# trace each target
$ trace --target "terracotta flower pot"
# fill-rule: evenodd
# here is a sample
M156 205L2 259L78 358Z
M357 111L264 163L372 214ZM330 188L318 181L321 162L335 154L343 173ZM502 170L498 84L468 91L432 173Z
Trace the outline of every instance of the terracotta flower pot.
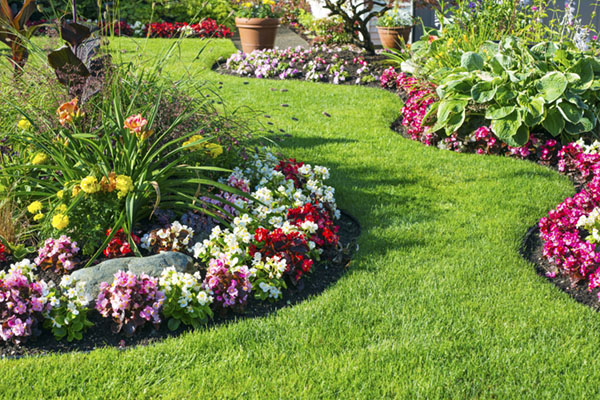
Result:
M240 36L243 52L248 53L260 49L273 49L277 30L279 26L279 18L235 18L236 27L238 28Z
M393 49L400 49L402 44L402 43L399 37L403 38L405 43L407 43L409 39L412 28L411 26L391 27L383 27L377 26L377 28L382 45L384 48Z

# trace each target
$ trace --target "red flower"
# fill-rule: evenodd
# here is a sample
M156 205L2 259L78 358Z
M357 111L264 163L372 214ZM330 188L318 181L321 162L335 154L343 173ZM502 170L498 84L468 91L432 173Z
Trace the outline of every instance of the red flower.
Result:
M132 253L131 247L122 228L117 231L117 232L111 240L104 251L104 255L108 258L113 258L122 257ZM140 243L140 238L132 233L131 237L136 245ZM107 229L106 235L109 236L111 232L111 229Z

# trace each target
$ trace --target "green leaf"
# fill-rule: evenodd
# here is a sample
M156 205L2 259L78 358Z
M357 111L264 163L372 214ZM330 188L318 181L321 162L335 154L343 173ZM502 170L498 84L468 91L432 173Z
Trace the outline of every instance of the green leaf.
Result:
M496 93L496 87L489 82L480 82L472 87L471 91L471 95L476 103L485 103L491 101L494 97Z
M504 118L515 111L516 107L514 106L510 106L502 107L497 105L493 105L489 107L488 107L486 111L485 118L487 119L494 120Z
M559 136L565 127L565 121L560 111L555 107L551 107L548 111L542 125L551 135L555 137Z
M527 111L525 115L524 121L527 126L530 127L536 126L542 122L544 115L545 108L545 104L543 99L539 97L535 98L529 99L529 103L525 106Z
M464 52L461 57L461 66L470 72L477 70L482 70L484 66L484 61L482 57L478 53L474 52Z
M509 146L516 147L520 147L525 145L529 141L530 133L529 128L525 125L521 125L517 131L514 136L507 138L504 140Z
M172 318L168 320L168 328L172 331L174 331L179 328L180 324L180 320Z
M583 115L583 110L572 104L568 102L561 102L557 105L559 111L566 120L574 124L579 123Z
M576 63L569 71L576 74L579 76L579 80L576 81L574 87L581 90L586 90L590 88L594 79L594 72L592 63L590 58L583 58Z
M514 111L503 118L497 119L492 120L491 127L492 131L502 140L505 141L510 138L516 135L522 123L521 117L519 111Z
M517 93L511 89L508 85L504 85L506 86L501 86L497 89L495 97L496 101L501 104L505 103L509 103L512 100L517 97Z
M440 124L445 124L449 119L452 115L457 114L463 112L467 104L467 101L457 100L449 99L451 100L442 100L439 105L437 112L437 119Z
M566 89L568 83L566 78L564 74L558 71L554 71L548 73L537 82L537 88L541 95L547 103L551 103L555 101L562 96Z
M445 127L445 131L447 135L450 135L457 131L462 125L464 123L466 115L466 113L464 107L460 113L454 114L450 117L446 123Z

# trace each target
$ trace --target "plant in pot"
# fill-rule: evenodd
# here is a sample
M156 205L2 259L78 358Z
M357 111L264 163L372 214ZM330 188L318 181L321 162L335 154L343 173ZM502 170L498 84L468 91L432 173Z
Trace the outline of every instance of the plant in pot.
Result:
M279 17L280 13L273 0L254 0L242 3L235 19L236 26L239 31L242 47L242 49L246 54L259 49L273 49L278 26L279 28Z
M395 7L388 10L378 18L377 24L377 28L383 47L389 49L400 49L409 39L412 28L414 24L414 19L408 10Z

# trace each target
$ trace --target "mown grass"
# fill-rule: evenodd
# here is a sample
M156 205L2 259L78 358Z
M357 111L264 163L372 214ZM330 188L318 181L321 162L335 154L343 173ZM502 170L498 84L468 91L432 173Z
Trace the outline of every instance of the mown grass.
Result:
M339 205L360 219L363 229L359 250L347 275L323 293L293 307L283 309L269 317L247 320L188 334L151 346L125 351L103 349L87 354L70 354L0 362L0 392L4 398L263 398L452 398L596 398L599 394L600 317L592 310L577 303L535 273L533 267L518 255L524 232L573 190L568 180L547 169L528 162L488 156L465 155L429 148L403 139L389 129L389 124L399 115L400 99L379 89L285 81L252 80L218 75L208 69L214 60L235 50L229 41L213 41L189 70L212 82L231 110L245 104L269 114L276 127L292 135L280 145L288 155L330 167ZM178 63L171 62L165 73L182 74L203 43L197 40L182 41ZM145 55L157 54L171 42L156 40L148 42ZM126 39L118 43L124 58L136 56L132 42Z

